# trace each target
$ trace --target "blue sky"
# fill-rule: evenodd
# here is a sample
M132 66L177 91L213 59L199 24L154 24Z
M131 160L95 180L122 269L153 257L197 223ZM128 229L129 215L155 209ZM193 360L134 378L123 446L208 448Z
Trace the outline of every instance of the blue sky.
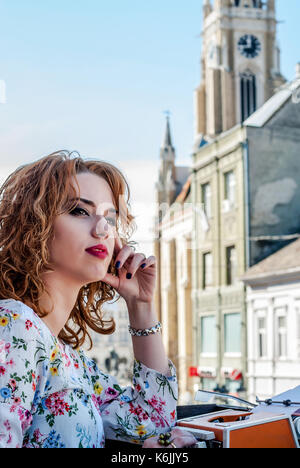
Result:
M2 138L1 160L6 157L21 163L25 160L32 160L57 149L75 149L87 156L108 159L114 162L139 159L157 160L164 126L164 110L169 109L173 115L171 123L178 161L189 161L193 135L193 91L200 81L200 55L201 41L199 37L202 21L202 0L156 0L148 1L124 0L0 0L0 78L6 82L7 103L0 106L0 140ZM280 43L282 51L282 71L287 78L293 78L295 64L300 59L299 46L298 19L300 15L300 0L277 0L278 10L278 19L286 21L278 25Z
M107 160L122 167L136 186L135 197L141 197L147 182L155 177L159 161L159 148L162 140L165 123L164 110L171 110L171 127L177 154L177 164L191 164L190 156L193 140L193 93L200 80L200 65L202 10L202 0L138 0L0 0L0 79L6 82L7 104L0 104L0 161L2 165L18 165L31 161L58 149L78 150L84 157L95 157ZM295 64L300 61L299 44L300 0L277 0L279 25L279 41L282 51L282 72L289 79L293 79ZM142 170L137 173L137 163Z

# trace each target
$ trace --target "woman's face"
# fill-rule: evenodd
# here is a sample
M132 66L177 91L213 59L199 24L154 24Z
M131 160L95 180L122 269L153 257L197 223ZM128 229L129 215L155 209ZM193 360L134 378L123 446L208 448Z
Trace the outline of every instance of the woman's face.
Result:
M50 247L51 260L54 264L55 273L60 275L60 279L82 286L92 282L101 281L106 274L114 253L115 242L116 210L114 204L112 192L107 182L96 174L82 173L76 176L80 189L80 198L90 202L79 201L78 205L73 211L57 216L54 225L54 237ZM85 250L101 244L107 248L108 255L104 258L93 255ZM73 187L77 187L73 180Z

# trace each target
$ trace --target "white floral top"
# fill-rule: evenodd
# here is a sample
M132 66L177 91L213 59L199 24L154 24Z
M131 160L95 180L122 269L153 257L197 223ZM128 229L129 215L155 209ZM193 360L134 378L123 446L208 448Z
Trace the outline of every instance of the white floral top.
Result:
M121 388L114 377L105 374L81 350L75 351L68 345L64 345L53 335L45 324L31 308L19 301L9 299L0 301L0 448L104 448L106 438L141 444L148 438L162 432L166 432L175 425L177 394L176 370L170 360L171 377L167 377L135 360L133 371L133 387Z

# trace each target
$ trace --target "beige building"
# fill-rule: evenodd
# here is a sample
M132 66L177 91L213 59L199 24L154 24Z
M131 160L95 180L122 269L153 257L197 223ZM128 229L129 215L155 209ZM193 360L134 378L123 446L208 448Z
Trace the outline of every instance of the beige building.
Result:
M202 59L202 82L196 93L196 137L192 168L191 193L193 203L198 206L201 202L208 222L203 224L203 215L195 215L193 229L198 240L198 248L192 251L192 289L194 334L193 338L195 364L200 378L194 378L195 386L212 390L218 388L245 396L247 385L247 309L245 287L239 278L248 268L282 247L285 241L279 242L274 236L299 232L300 224L300 211L298 201L300 193L300 164L299 160L300 116L300 106L295 104L293 98L299 86L299 77L287 85L280 72L279 50L276 41L275 1L262 2L251 0L215 0L213 7L209 1L204 2L204 17Z
M188 167L180 167L175 165L175 150L172 144L169 119L167 119L165 135L160 152L160 167L158 181L156 185L156 201L159 208L155 225L155 253L158 264L158 275L156 295L156 306L163 326L162 330L163 340L169 357L174 363L178 371L179 385L179 403L186 403L190 401L192 389L192 382L188 374L188 368L193 362L192 329L191 325L192 319L191 288L191 241L193 218L190 200L190 171Z
M300 75L292 82L285 85L257 111L241 124L222 134L201 148L194 156L192 187L192 199L194 203L202 202L209 226L204 229L201 216L195 216L194 229L199 243L197 249L193 250L193 284L192 288L195 331L195 354L201 377L201 387L210 388L226 386L229 391L237 392L246 383L247 367L247 314L245 286L239 279L246 270L286 245L287 239L300 232L300 165L299 154L300 132L300 105L293 102L300 89ZM245 377L238 382L233 380L233 374L237 370Z
M280 54L276 39L275 1L245 0L206 0L203 5L204 11L202 58L202 81L196 91L195 108L195 143L191 169L175 167L175 151L172 145L168 122L165 140L161 150L161 164L157 186L157 203L166 205L158 212L155 248L158 261L158 282L156 303L164 328L164 340L169 354L179 371L181 398L199 388L211 390L222 389L247 397L247 307L245 286L240 278L247 269L283 247L287 243L279 236L298 233L300 229L300 161L298 156L300 139L299 66L295 80L287 85L280 71ZM191 281L186 282L184 273L180 273L180 240L182 236L190 240L188 249L183 249L187 274ZM190 217L174 203L182 190L182 198L191 203ZM196 368L197 376L189 377L189 366ZM189 196L183 190L189 173ZM187 298L189 287L191 295L191 303ZM175 218L176 209L182 215Z
M196 110L196 133L212 137L230 129L235 125L243 121L273 95L276 88L284 82L280 69L280 53L276 38L276 27L275 0L269 0L265 2L258 0L215 0L212 5L212 0L203 0L203 11L204 21L202 35L202 53L201 57L202 79L200 85L197 89L195 102Z

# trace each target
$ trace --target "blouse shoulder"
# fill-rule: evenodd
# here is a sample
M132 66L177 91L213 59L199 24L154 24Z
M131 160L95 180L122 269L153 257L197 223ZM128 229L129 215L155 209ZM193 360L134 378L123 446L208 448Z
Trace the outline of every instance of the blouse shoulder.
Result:
M36 313L28 306L20 301L12 299L7 299L3 300L0 300L0 335L4 338L13 335L19 338L22 336L25 337L27 336L31 338L41 339L46 343L48 342L47 335L47 331L46 327ZM48 331L49 335L50 331Z
M50 331L38 316L31 308L19 301L11 300L0 300L0 397L0 405L11 406L11 411L19 411L21 407L25 411L31 411L35 400L35 396L43 394L47 383L47 372L51 349L51 335ZM0 408L0 424L1 422L1 412L4 408Z

